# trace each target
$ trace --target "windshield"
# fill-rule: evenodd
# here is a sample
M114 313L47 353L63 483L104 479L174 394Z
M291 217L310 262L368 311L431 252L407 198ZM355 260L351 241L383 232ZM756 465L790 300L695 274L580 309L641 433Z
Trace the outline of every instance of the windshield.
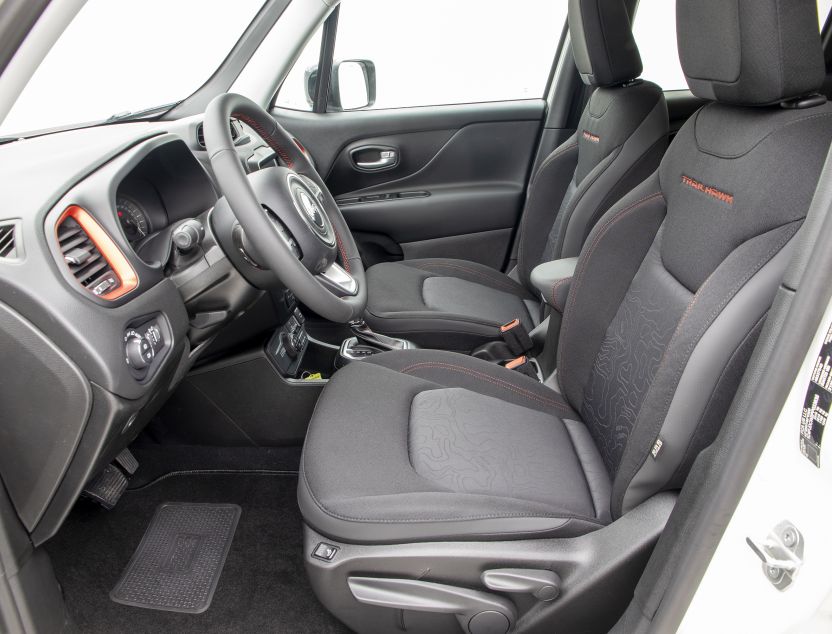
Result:
M30 131L105 120L129 112L133 113L182 100L197 90L218 68L263 5L265 0L235 0L228 2L195 0L88 0L53 46L29 81L0 127L0 136L20 135Z

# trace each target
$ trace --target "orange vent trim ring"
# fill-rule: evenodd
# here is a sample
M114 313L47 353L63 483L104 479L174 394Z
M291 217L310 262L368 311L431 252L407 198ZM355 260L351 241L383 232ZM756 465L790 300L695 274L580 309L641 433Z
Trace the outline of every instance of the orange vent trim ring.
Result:
M119 281L119 285L98 297L102 299L112 301L121 297L137 288L139 282L137 273L124 254L98 222L83 208L73 204L64 211L55 225L56 235L63 222L68 218L74 219L85 233L107 262Z

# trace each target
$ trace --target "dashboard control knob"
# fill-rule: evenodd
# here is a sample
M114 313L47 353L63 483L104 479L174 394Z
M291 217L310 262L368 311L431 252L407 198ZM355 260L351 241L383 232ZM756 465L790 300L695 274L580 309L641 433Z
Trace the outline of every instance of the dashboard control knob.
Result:
M149 366L153 361L155 354L153 347L146 337L135 331L129 331L125 337L125 356L127 364L137 370L141 370Z
M179 251L184 253L192 250L199 245L204 236L204 228L200 222L196 220L187 220L178 226L174 231L172 237L173 243Z
M283 332L280 336L280 340L282 344L285 351L290 358L295 359L298 355L298 349L293 340L293 338L288 332Z

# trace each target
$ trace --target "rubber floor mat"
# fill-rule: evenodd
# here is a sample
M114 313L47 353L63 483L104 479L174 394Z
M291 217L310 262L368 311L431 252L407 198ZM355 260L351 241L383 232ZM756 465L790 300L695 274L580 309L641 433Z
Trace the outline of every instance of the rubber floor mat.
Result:
M150 524L122 576L110 594L111 600L126 605L151 609L195 614L204 612L210 605L240 517L241 509L238 505L229 504L164 503L158 507Z

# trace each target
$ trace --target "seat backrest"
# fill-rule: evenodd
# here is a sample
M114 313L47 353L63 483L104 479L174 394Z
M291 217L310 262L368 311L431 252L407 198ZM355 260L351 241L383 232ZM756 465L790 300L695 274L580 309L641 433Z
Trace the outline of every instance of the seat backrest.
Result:
M637 79L642 71L642 63L630 26L630 22L623 0L569 0L568 20L573 54L577 68L584 82L594 90L582 114L576 133L543 161L531 181L523 217L518 248L518 280L530 287L530 272L541 262L577 256L587 236L596 222L610 206L655 171L667 146L668 126L667 107L662 90L653 83Z
M599 222L584 246L572 284L559 342L558 375L563 393L588 426L614 482L611 512L615 518L659 491L680 487L693 460L718 432L789 261L795 237L807 213L832 139L832 108L821 99L800 99L820 89L825 73L815 0L679 0L677 16L681 59L694 94L716 100L700 109L677 134L657 172L613 207Z

